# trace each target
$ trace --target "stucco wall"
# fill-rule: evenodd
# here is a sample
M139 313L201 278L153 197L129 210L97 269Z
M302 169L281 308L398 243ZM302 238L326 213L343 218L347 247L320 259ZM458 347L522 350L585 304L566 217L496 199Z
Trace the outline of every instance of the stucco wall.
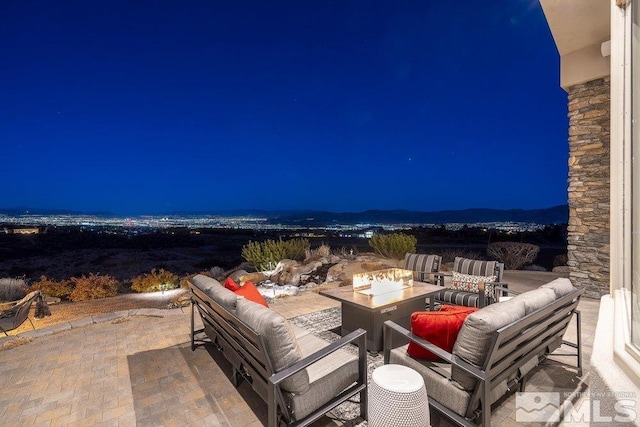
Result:
M610 195L609 191L610 179L610 77L604 77L568 88L569 146L569 176L568 197L570 213L568 231L568 255L570 270L570 278L575 285L588 285L586 296L596 298L609 292L610 250L609 224L610 208Z

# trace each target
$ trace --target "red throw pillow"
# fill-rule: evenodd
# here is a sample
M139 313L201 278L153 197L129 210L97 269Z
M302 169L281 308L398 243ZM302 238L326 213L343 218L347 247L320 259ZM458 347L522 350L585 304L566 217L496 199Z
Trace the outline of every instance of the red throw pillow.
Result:
M238 296L242 296L249 300L262 305L268 308L269 307L265 299L260 293L256 287L251 281L246 281L238 290L234 291Z
M225 280L224 285L224 287L234 292L235 292L240 289L240 285L239 285L230 277L229 277Z
M464 321L469 314L477 310L479 308L449 305L443 305L439 311L434 311L416 312L411 315L411 329L412 333L420 337L449 352L452 351L459 331ZM408 347L407 352L411 357L432 360L439 360L440 358L434 354L424 349L414 342L410 342Z

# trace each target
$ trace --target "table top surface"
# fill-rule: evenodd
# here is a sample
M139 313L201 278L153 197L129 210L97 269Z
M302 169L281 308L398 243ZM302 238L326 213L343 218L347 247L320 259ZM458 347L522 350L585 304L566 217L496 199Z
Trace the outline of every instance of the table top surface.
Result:
M415 281L413 286L402 290L390 292L374 296L369 295L354 291L352 286L347 286L321 291L320 290L319 294L342 302L343 303L354 305L371 309L375 309L395 304L404 301L410 301L419 298L425 298L431 294L441 291L443 287L436 285Z

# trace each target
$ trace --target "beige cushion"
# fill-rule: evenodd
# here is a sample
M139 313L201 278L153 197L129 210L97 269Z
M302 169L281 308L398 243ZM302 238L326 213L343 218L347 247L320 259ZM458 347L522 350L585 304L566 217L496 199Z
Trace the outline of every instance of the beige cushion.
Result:
M460 330L455 344L452 353L479 368L483 367L490 346L497 330L518 320L525 316L525 306L523 301L514 299L500 303L490 305L468 316ZM452 379L458 382L465 390L471 390L475 387L476 379L455 366L452 369Z
M294 334L287 321L281 315L270 309L241 297L237 302L237 317L264 339L267 353L275 372L279 372L297 362L303 357ZM305 369L284 380L281 384L282 389L294 393L304 393L309 390L309 375Z

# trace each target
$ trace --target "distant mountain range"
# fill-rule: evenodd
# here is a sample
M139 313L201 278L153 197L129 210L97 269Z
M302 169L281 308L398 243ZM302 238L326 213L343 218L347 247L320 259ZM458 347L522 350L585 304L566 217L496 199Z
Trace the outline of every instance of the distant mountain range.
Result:
M391 210L369 210L361 212L335 212L311 210L286 210L282 211L252 210L217 211L197 212L176 212L162 215L177 216L207 216L211 215L230 216L249 216L266 218L268 222L273 223L306 226L329 226L334 224L424 224L465 223L500 222L515 222L545 224L562 224L568 222L569 210L567 205L560 205L548 208L526 210L524 209L488 209L480 208L460 210L429 211ZM81 212L65 210L51 210L18 208L0 209L0 214L11 216L34 215L90 215L106 217L116 217L121 216L106 212Z

